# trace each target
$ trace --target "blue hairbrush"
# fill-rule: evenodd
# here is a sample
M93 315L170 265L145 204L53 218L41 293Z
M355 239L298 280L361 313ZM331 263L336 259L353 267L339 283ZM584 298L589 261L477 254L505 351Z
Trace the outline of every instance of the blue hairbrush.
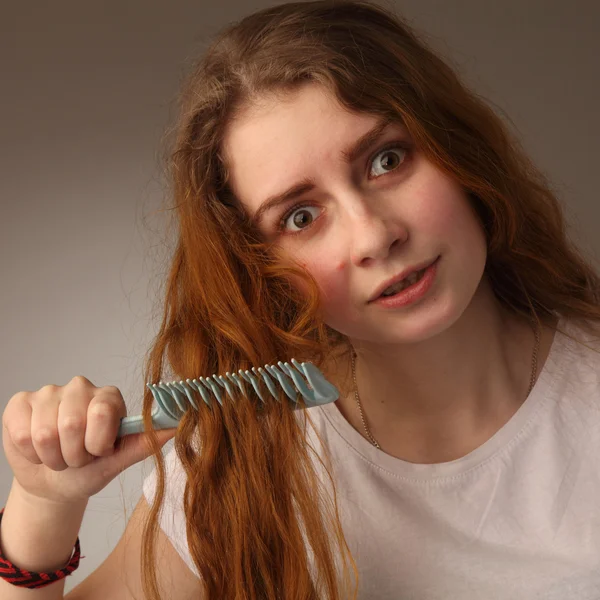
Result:
M236 384L243 394L242 379L250 383L263 403L267 401L258 385L260 375L272 397L278 399L278 384L285 391L294 409L303 408L298 402L298 393L304 397L306 409L322 405L338 400L339 392L323 375L321 371L310 362L301 363L292 358L291 364L278 362L277 366L269 365L244 371L240 369L237 374L215 375L182 381L153 384L147 383L157 404L152 413L152 424L155 429L164 429L175 428L189 407L199 410L198 405L192 394L197 391L206 405L210 407L215 398L218 403L223 405L224 390L234 400L232 384ZM142 415L122 417L117 437L143 432L144 428Z

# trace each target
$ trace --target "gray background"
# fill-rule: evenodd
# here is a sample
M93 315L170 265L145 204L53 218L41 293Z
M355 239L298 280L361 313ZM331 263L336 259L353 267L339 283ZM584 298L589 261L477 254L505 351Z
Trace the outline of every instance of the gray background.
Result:
M96 385L118 385L128 404L129 414L139 414L143 387L142 358L159 324L152 299L162 279L169 250L162 216L155 213L166 190L161 163L163 137L175 115L174 102L182 74L216 29L272 2L221 0L216 7L210 2L173 0L152 3L139 0L24 2L3 2L0 24L0 171L0 279L0 334L1 410L18 390L36 390L48 383L64 385L75 375L85 375ZM592 257L600 256L600 242L595 234L599 211L597 185L600 162L600 86L598 74L600 4L590 1L500 0L398 0L395 5L462 74L470 85L509 116L525 146L550 179L568 214L572 235ZM128 517L140 496L143 477L149 473L153 462L148 459L131 468L90 500L80 535L84 560L66 583L67 592L93 571L114 548L125 527L124 507ZM5 504L13 477L3 453L0 457L0 507Z

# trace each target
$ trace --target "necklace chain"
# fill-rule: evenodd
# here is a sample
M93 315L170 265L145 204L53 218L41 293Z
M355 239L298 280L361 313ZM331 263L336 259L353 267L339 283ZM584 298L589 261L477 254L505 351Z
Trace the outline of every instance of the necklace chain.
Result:
M367 426L359 396L357 386L355 364L356 354L353 350L352 355L352 371L354 386L355 397L359 410L365 433L372 444L379 449L382 449L375 439ZM534 385L537 372L537 360L540 342L540 336L539 327L534 327L535 339L535 343L532 360L532 369L529 388L527 394L528 397Z

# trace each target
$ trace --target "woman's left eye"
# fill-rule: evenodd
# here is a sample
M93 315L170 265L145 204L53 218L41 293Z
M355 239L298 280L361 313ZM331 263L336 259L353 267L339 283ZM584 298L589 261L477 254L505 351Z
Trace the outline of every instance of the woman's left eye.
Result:
M381 156L386 157L385 162L384 171L375 174L375 178L395 169L405 160L408 152L408 148L402 145L399 145L398 142L394 142L379 150L371 159L371 164L377 162L376 159ZM402 154L402 159L393 158L395 154ZM392 156L391 161L388 157Z

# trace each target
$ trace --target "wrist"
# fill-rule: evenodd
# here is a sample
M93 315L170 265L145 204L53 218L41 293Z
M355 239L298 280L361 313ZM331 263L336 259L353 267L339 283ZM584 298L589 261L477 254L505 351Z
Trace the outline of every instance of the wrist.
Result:
M2 550L2 527L0 526L0 579L14 586L35 589L44 587L62 579L69 575L78 568L81 556L81 552L79 538L77 538L74 549L68 561L60 562L60 566L52 564L47 568L42 568L29 566L25 568L19 567L20 562L16 565L11 559L12 552L7 552ZM0 525L3 518L4 509L0 509ZM6 591L4 584L0 582L0 587L5 591L1 592L3 596ZM61 599L63 595L61 590Z
M15 477L13 481L9 496L14 496L28 508L33 511L40 511L45 514L62 515L67 515L84 511L89 501L89 498L84 498L76 501L64 502L50 499L35 495L22 487Z
M34 573L51 572L61 569L69 562L71 556L78 562L79 554L73 552L78 536L87 503L68 504L47 500L30 494L14 480L0 523L0 550L4 559L19 569Z

